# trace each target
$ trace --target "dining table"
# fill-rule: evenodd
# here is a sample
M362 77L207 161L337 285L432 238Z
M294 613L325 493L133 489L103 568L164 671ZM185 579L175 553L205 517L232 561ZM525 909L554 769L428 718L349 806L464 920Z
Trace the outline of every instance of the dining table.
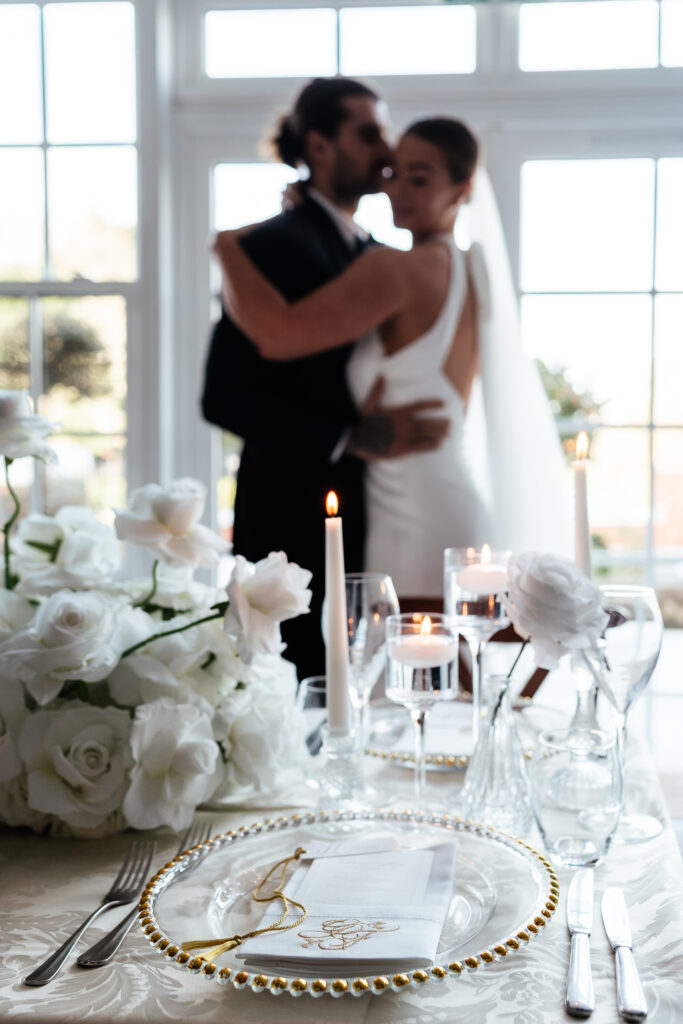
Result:
M571 945L566 912L567 887L574 871L558 867L559 897L556 910L535 938L511 955L478 960L476 967L402 988L333 998L330 991L315 999L307 992L295 999L290 992L240 990L179 967L153 947L137 924L113 960L105 967L86 969L76 966L75 957L123 917L128 908L108 911L91 926L62 972L45 988L26 987L22 980L70 934L105 893L131 841L131 835L119 833L96 840L39 836L24 830L0 830L1 927L0 932L0 1017L30 1024L54 1024L128 1022L132 1024L226 1024L307 1024L373 1022L377 1024L501 1024L553 1024L570 1019L563 1006ZM634 950L652 1024L683 1024L683 863L647 744L637 736L630 738L629 771L640 807L663 821L663 832L645 843L615 844L594 871L594 911L590 950L595 996L592 1024L615 1024L622 1019L617 1010L614 957L600 919L600 897L606 888L619 885L625 893L633 936ZM216 834L305 809L306 800L299 795L271 806L215 808L198 812L199 821L210 821ZM396 807L411 807L413 774L404 766L378 758L365 758L372 784L389 787ZM448 803L463 772L429 772L429 797ZM156 832L158 868L177 853L178 835ZM542 854L541 837L535 831L523 838Z

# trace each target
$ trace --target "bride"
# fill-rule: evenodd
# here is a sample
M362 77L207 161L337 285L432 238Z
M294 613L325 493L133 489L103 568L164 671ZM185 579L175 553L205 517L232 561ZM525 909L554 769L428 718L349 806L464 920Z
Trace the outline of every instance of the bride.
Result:
M396 404L440 398L451 421L450 434L436 451L368 463L365 480L368 523L365 570L390 573L400 596L441 595L444 547L490 544L498 548L565 550L567 545L562 493L562 456L552 417L535 368L524 355L519 342L516 302L495 203L484 172L476 172L479 150L477 140L463 123L446 117L414 122L400 139L387 189L396 226L411 231L414 245L408 253L379 245L364 252L343 274L301 300L289 304L248 259L237 239L245 229L218 233L214 248L223 272L223 298L233 318L268 360L289 360L339 346L361 336L347 367L349 387L360 408L371 398L381 380L386 402ZM482 236L466 253L457 247L452 234L459 211L469 201L473 234Z

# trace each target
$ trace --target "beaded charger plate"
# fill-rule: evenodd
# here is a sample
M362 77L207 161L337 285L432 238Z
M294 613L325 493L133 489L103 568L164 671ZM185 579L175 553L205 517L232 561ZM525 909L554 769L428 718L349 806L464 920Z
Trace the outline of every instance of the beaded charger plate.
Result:
M472 748L471 727L471 704L453 700L433 709L426 726L426 770L433 772L465 771L469 763ZM415 759L412 741L412 723L407 710L403 707L388 703L371 704L369 736L365 754L400 767L413 768ZM521 699L514 705L515 719L521 743L527 753L533 751L539 733L545 729L556 728L566 723L565 718L558 709Z
M258 822L217 836L169 862L147 885L140 904L140 925L156 951L186 975L199 974L224 986L280 994L338 997L407 989L422 990L494 964L521 950L544 932L558 904L560 884L548 860L523 841L488 827L444 815L394 810L347 812L314 812ZM438 840L454 835L458 846L452 896L433 966L390 975L326 977L285 969L269 974L244 969L234 950L222 954L213 962L180 948L183 943L200 938L220 938L257 927L265 908L250 899L254 888L273 865L309 839L338 841L343 827L353 828L353 836L395 835L403 845L424 844L425 837ZM195 870L183 881L183 871L197 862Z

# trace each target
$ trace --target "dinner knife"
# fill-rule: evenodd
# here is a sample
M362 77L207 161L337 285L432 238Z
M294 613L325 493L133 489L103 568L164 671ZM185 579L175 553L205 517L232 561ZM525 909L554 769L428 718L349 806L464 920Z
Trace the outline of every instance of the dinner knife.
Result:
M593 913L593 869L581 869L575 873L570 883L567 899L567 922L571 937L571 949L565 1001L565 1006L568 1013L578 1017L588 1017L594 1010L595 1004L590 961L590 937Z
M619 1012L627 1021L642 1021L647 1015L647 1006L645 996L641 985L632 950L632 938L625 901L622 890L618 888L610 888L604 892L601 905L604 927L615 954L617 987L617 1003Z

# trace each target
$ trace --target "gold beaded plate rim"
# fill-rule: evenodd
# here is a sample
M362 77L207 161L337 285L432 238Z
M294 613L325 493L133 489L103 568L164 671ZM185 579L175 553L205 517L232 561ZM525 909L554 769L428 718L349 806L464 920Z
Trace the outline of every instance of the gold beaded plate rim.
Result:
M268 819L219 834L170 861L145 885L139 906L138 923L151 944L166 961L181 969L185 976L199 975L229 987L279 995L287 991L293 998L305 994L317 997L328 994L335 998L345 995L360 996L368 992L378 995L385 991L428 990L431 986L493 964L524 948L534 939L544 933L559 903L559 880L550 862L544 856L523 840L485 825L451 816L405 810L390 809L373 811L296 813L288 817ZM220 966L180 949L180 940L166 934L155 918L156 902L163 892L196 858L202 858L223 847L268 832L276 833L289 828L365 819L379 825L383 822L416 823L450 832L464 833L493 841L518 853L539 871L541 882L540 904L516 928L486 949L447 963L436 963L425 969L418 968L391 976L304 978L290 974L274 975Z
M425 753L425 764L430 771L464 771L468 767L471 755L451 752ZM388 749L382 746L372 745L365 748L365 755L371 757L383 760L390 764L413 769L415 761L414 751ZM550 706L532 702L531 698L516 698L513 709L518 714L531 711L546 714L556 714L556 709ZM532 755L533 745L525 749L524 754L527 759ZM379 710L390 705L377 704L370 706ZM551 727L552 722L547 722L543 727ZM395 711L399 709L394 705Z

